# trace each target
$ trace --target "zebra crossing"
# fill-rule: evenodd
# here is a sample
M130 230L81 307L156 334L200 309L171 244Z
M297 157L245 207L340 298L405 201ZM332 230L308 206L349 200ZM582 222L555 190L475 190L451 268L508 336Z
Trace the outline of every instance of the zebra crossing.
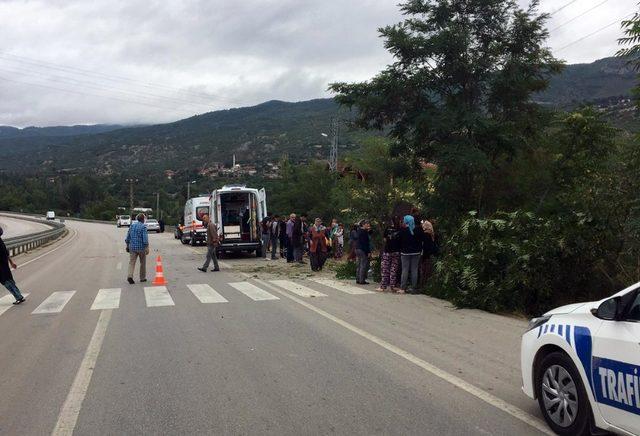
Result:
M62 312L78 291L57 291L52 293L47 297L32 311L30 315L50 315ZM119 309L123 293L122 288L103 288L98 290L89 310L94 311ZM224 285L238 292L245 297L255 302L281 300L278 296L248 281L228 283ZM144 299L147 308L157 308L175 306L176 304L169 289L165 286L150 286L144 288ZM229 303L230 300L208 284L187 284L186 287L201 304L214 304ZM327 294L311 288L300 282L288 280L269 280L268 283L284 290L305 298L327 298ZM311 278L310 282L350 295L356 295L375 294L373 292L335 280L315 278ZM10 294L0 298L0 316L13 307L13 298ZM30 294L24 294L26 298Z

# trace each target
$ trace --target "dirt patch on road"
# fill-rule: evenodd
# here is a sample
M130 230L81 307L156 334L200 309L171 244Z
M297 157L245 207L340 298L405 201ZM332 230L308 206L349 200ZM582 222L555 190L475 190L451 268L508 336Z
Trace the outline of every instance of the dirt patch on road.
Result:
M311 271L308 258L304 258L305 264L287 263L285 259L270 260L266 260L259 258L251 259L239 259L223 260L232 266L234 270L259 277L268 279L272 278L305 279L311 277L318 277L335 278L336 273L335 269L340 262L330 259L326 263L322 271L318 272Z

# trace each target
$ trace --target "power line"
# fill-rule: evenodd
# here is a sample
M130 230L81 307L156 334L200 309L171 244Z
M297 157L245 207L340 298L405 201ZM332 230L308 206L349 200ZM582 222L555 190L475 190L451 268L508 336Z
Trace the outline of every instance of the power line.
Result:
M8 77L0 76L0 79L16 83L24 84L32 86L36 86L50 89L62 92L70 93L85 96L90 96L109 99L127 103L131 103L163 110L176 111L175 107L162 106L141 101L137 100L130 100L112 96L84 92L61 88L43 84L23 81L12 79Z
M28 75L37 75L42 76L47 80L78 86L83 86L92 89L101 90L108 90L127 95L131 97L161 100L164 100L169 103L175 103L190 106L194 108L199 107L197 110L204 108L211 109L211 105L205 103L201 103L148 93L143 91L133 91L121 89L116 87L99 83L84 80L80 80L72 77L57 76L38 71L24 71L5 68L0 66L0 71L17 74Z
M605 0L600 3L584 12L565 22L557 26L549 31L549 32L553 32L558 29L563 27L568 24L587 14L600 6L601 6L609 1L610 0Z
M576 40L554 51L559 52L580 42L616 24L618 24L628 17L635 14L635 12L631 12L633 13L628 14L613 22L595 31Z
M566 4L562 6L558 9L557 9L549 14L549 15L553 15L561 11L569 6L574 3L578 1L579 0L571 0Z
M34 66L61 71L72 74L83 75L89 75L103 79L112 81L127 82L150 89L161 89L208 100L215 99L223 102L235 104L240 103L238 100L233 100L210 93L198 93L162 84L150 83L123 76L108 74L81 68L52 63L9 53L5 51L0 51L0 58L13 62L21 63Z

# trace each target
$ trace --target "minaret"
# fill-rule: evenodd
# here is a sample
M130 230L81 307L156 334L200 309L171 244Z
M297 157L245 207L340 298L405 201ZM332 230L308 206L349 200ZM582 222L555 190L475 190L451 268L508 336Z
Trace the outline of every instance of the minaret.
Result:
M232 168L235 168L236 164L236 156L237 155L233 154L233 163Z

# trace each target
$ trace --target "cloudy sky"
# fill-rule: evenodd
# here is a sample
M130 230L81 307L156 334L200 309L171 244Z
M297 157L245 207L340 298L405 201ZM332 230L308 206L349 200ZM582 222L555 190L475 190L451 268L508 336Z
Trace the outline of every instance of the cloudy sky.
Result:
M391 61L377 34L376 28L401 21L396 0L4 0L0 2L0 124L13 126L109 123L149 123L171 121L212 110L251 105L273 99L296 101L327 96L327 84L334 81L361 81L369 78ZM550 45L559 57L571 63L588 62L611 55L617 50L616 40L621 34L619 21L638 9L637 0L541 0L541 11L552 12Z

